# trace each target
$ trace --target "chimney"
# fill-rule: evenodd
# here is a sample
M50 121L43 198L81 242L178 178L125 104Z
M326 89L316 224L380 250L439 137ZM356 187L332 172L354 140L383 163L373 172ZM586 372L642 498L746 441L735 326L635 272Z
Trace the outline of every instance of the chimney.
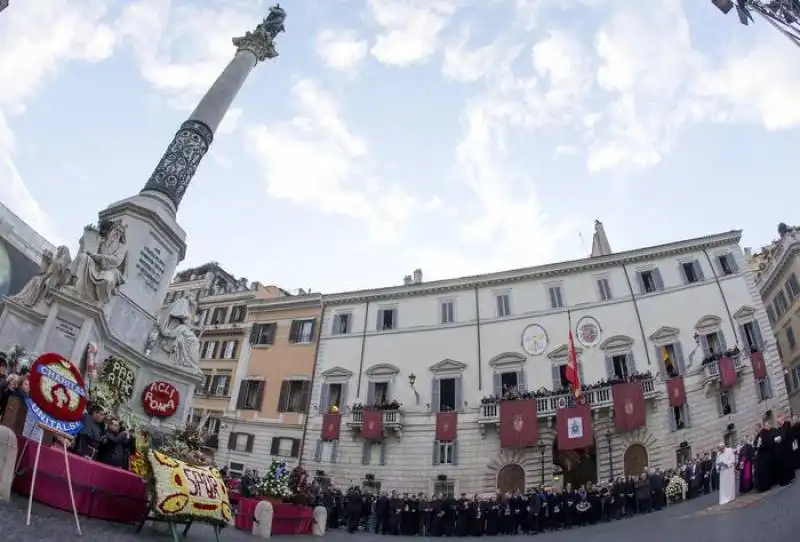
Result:
M403 279L403 285L406 286L413 284L411 275L405 275Z
M413 284L421 284L423 280L423 276L422 271L421 269L417 269L413 271Z
M591 257L595 257L604 256L612 254L609 242L603 226L599 220L595 220L595 225L594 223L595 231L593 236Z

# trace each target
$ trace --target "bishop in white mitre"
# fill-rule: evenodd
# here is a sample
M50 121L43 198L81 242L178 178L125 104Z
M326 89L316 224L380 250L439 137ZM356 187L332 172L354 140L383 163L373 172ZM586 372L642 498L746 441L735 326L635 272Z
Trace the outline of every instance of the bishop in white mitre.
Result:
M736 496L736 482L735 469L736 461L735 454L732 448L727 447L724 443L720 443L716 460L716 464L719 475L719 504L724 505L734 500Z

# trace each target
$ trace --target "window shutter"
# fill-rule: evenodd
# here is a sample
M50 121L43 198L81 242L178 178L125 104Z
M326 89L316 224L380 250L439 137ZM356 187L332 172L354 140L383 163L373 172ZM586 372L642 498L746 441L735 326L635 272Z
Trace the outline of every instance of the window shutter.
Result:
M672 344L675 357L674 363L676 364L676 368L679 372L679 374L685 374L686 370L686 366L684 354L683 350L682 345L679 340Z
M316 331L317 323L316 319L312 319L314 320L311 320L311 330L309 336L310 341L313 342L315 339L315 335Z
M658 346L654 346L655 354L658 364L660 373L665 379L668 378L668 374L666 365L662 355L662 347Z
M717 332L723 352L727 350L727 345L725 335L721 329Z
M370 451L371 441L365 439L362 446L362 456L361 461L362 465L369 465L370 457Z
M459 412L463 410L463 376L459 376L455 378L455 391L454 395L455 399L455 410Z
M659 268L652 269L652 276L655 284L656 290L660 291L664 289L664 285L662 277Z
M689 279L685 268L685 264L683 263L678 263L681 274L684 283L687 284L689 283Z
M320 439L319 438L316 442L314 461L318 463L322 461L323 443L324 442Z
M438 440L434 440L433 442L432 457L432 465L438 465L439 463L440 455L439 453L440 443Z
M751 323L751 327L755 340L757 346L759 351L763 352L765 350L764 346L765 346L764 340L760 330L760 327L758 322L754 320Z
M737 273L739 269L736 261L734 255L729 253L725 255L728 261L729 265L731 269L734 273Z
M349 384L346 382L341 385L341 391L339 403L339 409L340 413L344 414L347 409L348 400Z
M297 458L299 456L300 444L301 443L300 439L292 439L292 443L290 456L293 458Z
M742 350L749 355L751 352L747 338L746 330L744 325L739 325L738 328L739 339L742 346Z
M251 452L253 451L254 439L254 435L250 434L248 436L247 434L246 448L246 452L250 453Z
M259 381L257 385L257 398L255 406L255 409L259 410L263 409L263 404L265 393L266 381Z
M376 328L377 332L382 330L382 326L383 316L384 309L380 309L377 311Z
M636 368L635 359L632 352L625 353L625 360L627 372L629 376L636 373Z
M669 414L670 430L674 433L677 429L677 424L675 418L675 413L674 408L676 407L670 407L669 410Z
M771 382L771 380L768 376L766 379L765 377L765 386L767 395L767 399L773 398L773 390Z
M690 411L688 403L688 398L686 402L681 406L683 413L684 417L685 427L687 428L691 427L691 420Z
M310 403L311 387L311 381L305 380L307 381L302 381L300 393L301 398L300 402L301 408L303 413L308 414L309 410Z
M387 446L387 442L388 441L384 440L380 443L380 465L384 466L386 463Z
M458 463L458 439L454 439L451 444L452 448L452 464L457 465Z
M605 362L607 377L609 379L615 378L615 374L613 358L614 357L606 355L605 358Z
M642 276L641 272L637 272L636 274L637 282L640 293L640 294L644 294L646 293L645 286Z
M281 382L281 387L278 404L278 412L288 412L288 406L289 396L290 382L285 380Z
M293 320L290 325L289 340L292 344L298 342L298 336L299 322Z
M702 334L700 336L700 342L703 353L703 357L706 358L710 355L708 341L706 335Z
M237 359L239 351L239 341L237 341L239 340L233 341L232 355L232 359Z
M776 322L776 315L773 307L771 305L767 307L767 312L768 318L770 323L774 326Z
M724 415L722 402L721 393L718 393L716 397L717 407L718 411L718 415L720 418Z
M318 412L325 414L329 413L330 407L330 384L324 383L321 385L320 398L318 408Z
M233 432L232 431L229 435L227 446L228 451L229 450L233 450L237 436L237 433Z
M213 353L211 357L215 359L220 358L221 342L213 342L214 346Z
M366 406L373 406L375 402L375 382L369 382L367 388L367 397Z
M331 449L330 456L330 462L332 463L336 463L337 461L338 451L339 441L337 440L333 440L335 441L331 441L330 445Z
M262 324L255 324L251 329L249 340L250 344L256 344L258 339L259 332L261 328Z
M553 386L553 390L559 390L561 387L561 374L559 365L553 364L551 367L551 373Z
M230 391L231 376L226 376L224 382L222 393L223 396L228 396Z
M703 271L702 266L699 261L696 260L693 262L693 266L695 270L698 280L702 281L705 280L704 272Z
M245 404L245 399L248 387L249 381L246 380L242 381L239 389L237 398L236 409L239 410L244 409Z
M440 412L440 378L434 377L431 383L431 410L434 412Z
M518 390L522 392L527 390L526 375L524 369L520 369L522 370L517 371L517 386Z
M276 334L278 325L277 323L271 323L267 325L265 332L266 336L265 343L270 345L274 344Z
M737 412L736 398L734 393L733 390L729 390L728 394L729 398L729 402L731 407L731 413L734 414Z
M279 455L280 447L280 439L277 437L272 437L271 441L270 450L270 455L275 456Z
M493 377L494 391L494 395L500 397L502 394L502 381L500 373L494 372Z

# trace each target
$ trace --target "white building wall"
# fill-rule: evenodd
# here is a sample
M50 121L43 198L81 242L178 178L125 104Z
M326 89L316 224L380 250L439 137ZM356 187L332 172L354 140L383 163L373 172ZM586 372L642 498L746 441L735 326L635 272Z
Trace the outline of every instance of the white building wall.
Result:
M303 463L311 471L322 469L339 485L359 484L369 472L388 490L431 492L436 475L445 474L456 484L456 492L478 493L495 490L497 473L504 464L518 463L525 469L527 486L539 484L542 466L538 449L503 450L494 427L482 434L478 424L480 399L493 393L493 369L488 362L505 352L524 356L527 389L552 388L552 361L545 355L531 357L521 347L522 331L533 322L542 326L549 334L548 353L568 342L569 319L566 309L550 309L548 286L560 284L565 305L570 307L573 330L580 317L593 316L601 324L603 340L618 335L632 338L636 371L659 373L659 362L650 336L664 326L677 328L686 359L694 348L695 323L707 316L717 316L729 347L736 344L731 318L738 310L748 320L756 320L767 346L764 355L772 383L773 399L760 403L748 358L734 391L737 409L733 415L719 418L715 383L705 383L700 351L685 378L692 427L671 433L665 383L656 382L659 398L648 402L647 427L627 434L616 433L608 409L596 410L594 421L600 479L610 476L606 434L610 432L615 475L621 474L625 450L633 443L645 445L651 466L674 467L679 443L687 440L695 454L711 448L721 440L728 423L734 423L740 437L749 432L767 409L785 410L787 398L775 344L751 271L742 271L717 283L703 250L622 265L575 271L546 278L480 287L477 292L481 326L476 320L476 292L475 288L377 300L375 291L353 294L374 299L351 304L333 304L326 307L311 404L317 407L325 372L337 367L352 372L346 404L366 401L370 366L389 363L399 370L391 381L390 396L403 403L404 425L401 436L391 433L386 442L385 465L379 464L377 451L369 465L362 465L363 439L347 427L348 413L343 416L340 442L322 444L322 461L315 462L322 418L317 408L312 408ZM463 363L463 409L458 418L458 465L434 465L432 459L436 417L430 410L432 365L448 358ZM584 383L594 383L606 377L605 354L599 347L581 351ZM544 479L550 483L555 423L539 416L540 443L545 443ZM664 291L639 296L636 271L659 268L665 287ZM703 269L704 281L685 286L679 262L696 259ZM376 332L379 309L397 307L399 328L394 331ZM342 312L353 313L351 332L348 336L331 336L333 316ZM736 238L727 246L707 249L712 260L720 252L732 252L741 271L747 268ZM440 325L440 300L455 300L456 323ZM495 294L506 291L511 297L511 316L497 319ZM600 277L609 279L613 300L601 303L596 282ZM407 376L415 374L418 405ZM638 314L631 297L626 271L636 296ZM428 286L424 284L405 288L405 292Z

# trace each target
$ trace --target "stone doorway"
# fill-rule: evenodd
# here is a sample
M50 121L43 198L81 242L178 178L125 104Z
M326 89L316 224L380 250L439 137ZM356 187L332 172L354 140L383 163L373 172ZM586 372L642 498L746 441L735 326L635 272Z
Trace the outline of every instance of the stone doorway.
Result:
M625 476L638 476L642 474L648 466L648 454L646 448L640 444L633 444L625 450L623 462Z
M507 464L501 468L497 475L497 490L501 493L511 493L525 490L525 473L523 468L517 464Z
M594 484L598 482L598 475L596 450L594 445L586 448L566 451L559 450L557 438L553 445L553 464L561 467L562 473L562 478L561 480L563 487L570 485L574 488L590 483Z

